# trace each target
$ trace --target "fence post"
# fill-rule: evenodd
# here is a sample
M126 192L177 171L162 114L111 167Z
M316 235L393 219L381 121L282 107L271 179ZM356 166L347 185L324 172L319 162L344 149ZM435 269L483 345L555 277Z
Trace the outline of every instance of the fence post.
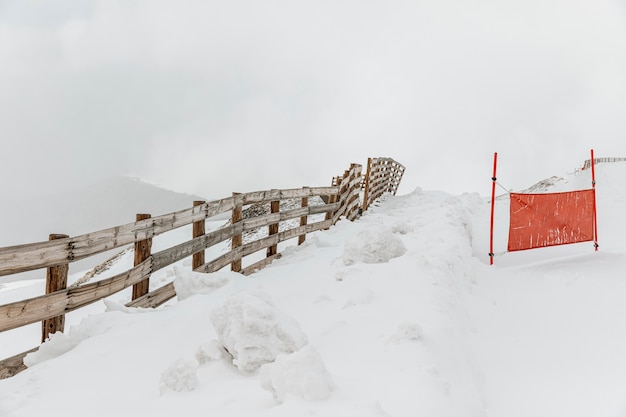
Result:
M193 254L192 259L192 271L205 264L205 251L204 249L201 251ZM192 236L194 239L201 236L205 235L205 219L198 221L193 223ZM193 204L194 207L202 205L206 203L205 201L194 201Z
M138 265L147 259L151 256L151 251L152 239L148 238L143 240L135 242L134 249L134 266ZM149 291L149 277L133 285L132 296L132 301L148 293ZM137 222L151 218L151 214L136 214L136 220Z
M305 215L300 218L300 226L306 226L308 222L308 217L309 216ZM298 239L298 245L300 245L304 243L306 239L306 233L304 234L299 236ZM308 207L308 197L302 197L301 202L301 207ZM303 189L308 189L309 187L304 186Z
M235 198L241 194L239 193L233 192L231 196L235 197L234 202L234 206L232 211L231 224L235 224L243 220L243 203L241 199ZM238 247L242 246L243 241L242 234L238 234L231 238L231 251L233 251ZM231 271L236 272L241 272L242 268L242 262L241 257L239 257L231 262Z
M278 213L280 210L280 201L270 201L270 213ZM268 226L268 235L270 236L278 233L279 227L279 223L275 223ZM277 244L267 247L266 257L271 257L277 253Z
M358 217L359 211L359 206L360 206L358 201L361 187L360 186L360 180L361 172L359 164L352 163L350 166L350 173L349 181L350 195L349 199L350 209L348 216L349 220L353 221Z
M46 295L60 290L66 289L67 285L67 280L69 268L69 263L47 267L46 282ZM60 315L42 321L42 343L52 334L56 332L63 332L64 330L65 315ZM63 234L49 234L49 241L67 238L70 236Z
M329 203L335 203L340 202L341 192L342 188L341 185L342 181L342 177L336 177L333 181L338 188L338 194L336 195L332 195L329 200ZM326 220L329 220L333 218L335 213L341 209L341 204L340 207L336 210L332 212L327 212L326 216Z
M372 158L370 157L367 162L367 166L364 184L364 194L362 208L363 213L367 210L368 206L368 202L370 186L370 180L371 168Z

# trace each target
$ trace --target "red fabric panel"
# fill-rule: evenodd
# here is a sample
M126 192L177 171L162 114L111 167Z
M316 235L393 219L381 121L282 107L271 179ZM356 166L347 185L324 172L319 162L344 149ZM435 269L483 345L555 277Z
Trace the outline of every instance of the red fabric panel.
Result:
M510 223L508 247L508 251L512 251L589 241L593 240L594 189L569 192L542 194L526 194L510 193Z

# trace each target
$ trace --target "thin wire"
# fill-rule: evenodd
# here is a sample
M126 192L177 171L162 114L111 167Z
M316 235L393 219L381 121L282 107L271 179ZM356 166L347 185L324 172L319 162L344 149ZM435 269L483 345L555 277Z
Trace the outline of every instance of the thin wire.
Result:
M508 193L510 194L511 192L511 190L506 188L500 184L500 183L496 181L496 184Z

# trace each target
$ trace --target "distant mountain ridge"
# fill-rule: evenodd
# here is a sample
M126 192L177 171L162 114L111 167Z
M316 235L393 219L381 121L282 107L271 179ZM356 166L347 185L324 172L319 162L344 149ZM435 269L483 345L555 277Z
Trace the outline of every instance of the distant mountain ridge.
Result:
M105 179L63 194L54 194L44 197L39 196L23 200L5 200L0 207L0 247L46 240L50 233L63 233L71 236L90 232L135 221L135 214L140 213L148 213L154 216L180 210L192 206L194 200L202 200L202 197L167 190L134 178L119 176Z
M192 206L194 200L207 200L199 196L170 191L134 178L119 176L97 181L88 186L77 188L70 192L20 199L3 196L0 206L0 247L46 241L50 233L60 233L74 236L134 222L137 213L148 213L155 216L181 210ZM16 280L45 277L45 271L32 271L27 273L6 277L0 277L0 283ZM110 254L104 253L93 261L104 261ZM80 260L71 270L84 269Z

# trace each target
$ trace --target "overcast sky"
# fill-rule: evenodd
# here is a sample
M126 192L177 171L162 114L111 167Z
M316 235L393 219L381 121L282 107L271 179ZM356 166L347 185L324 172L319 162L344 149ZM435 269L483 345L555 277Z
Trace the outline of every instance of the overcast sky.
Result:
M453 192L489 192L493 151L499 151L501 183L518 190L546 177L575 170L595 147L597 156L626 156L626 2L622 0L573 1L565 0L295 1L230 0L226 1L0 0L0 98L1 184L5 195L36 194L110 175L134 175L180 191L221 198L235 191L325 185L352 162L365 164L368 156L391 156L407 166L403 192L419 187Z

